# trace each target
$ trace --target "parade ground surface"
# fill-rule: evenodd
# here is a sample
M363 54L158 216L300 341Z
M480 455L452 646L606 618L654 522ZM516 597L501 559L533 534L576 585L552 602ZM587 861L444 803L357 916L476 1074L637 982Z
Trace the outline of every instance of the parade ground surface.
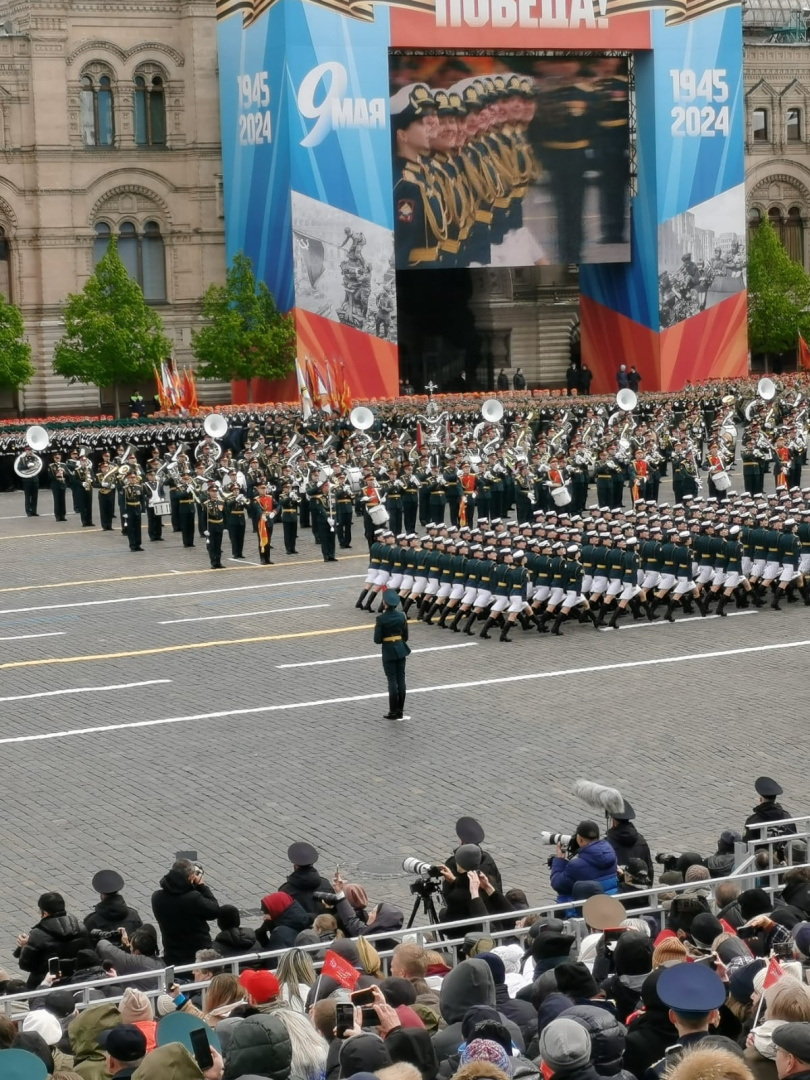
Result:
M74 514L61 526L50 515L50 494L41 492L38 518L23 517L22 494L0 496L0 743L2 755L4 873L0 879L0 961L9 962L15 934L34 925L38 894L57 888L79 918L96 902L89 883L95 871L111 866L124 874L126 899L151 921L150 896L178 850L196 849L217 898L237 904L257 926L259 898L282 883L289 869L284 855L291 840L311 840L321 852L319 868L328 879L339 862L345 880L363 882L372 900L389 899L411 911L404 855L441 862L455 845L453 824L462 813L479 817L507 887L522 886L532 902L551 898L541 829L571 832L588 812L570 793L578 776L618 787L630 800L652 849L712 851L721 829L738 828L756 800L752 780L762 772L777 777L785 788L784 804L795 813L806 811L806 763L802 755L810 613L801 603L701 619L678 616L676 624L623 621L618 632L566 625L563 638L514 631L511 645L412 623L406 723L386 722L387 696L371 615L354 609L368 562L359 521L354 528L354 548L327 566L308 532L299 536L299 555L285 557L278 537L271 567L259 566L252 533L246 538L246 563L224 560L227 571L209 571L203 539L184 551L177 533L132 554L119 531L81 528Z

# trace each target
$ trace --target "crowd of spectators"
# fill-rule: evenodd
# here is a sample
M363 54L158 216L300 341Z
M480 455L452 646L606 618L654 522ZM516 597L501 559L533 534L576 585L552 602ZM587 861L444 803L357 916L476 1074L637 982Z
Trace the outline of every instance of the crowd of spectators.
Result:
M92 879L100 901L83 920L68 912L58 891L40 896L38 924L17 938L16 958L24 978L0 971L0 1080L129 1080L230 1080L264 1077L280 1080L635 1080L780 1080L810 1076L810 867L783 865L776 876L728 882L739 834L725 831L712 854L658 852L663 903L653 914L641 890L653 883L654 860L626 805L603 833L595 821L583 821L550 858L550 879L561 905L552 913L534 911L521 888L506 888L477 821L462 817L456 827L460 843L446 863L421 868L419 887L440 904L443 921L501 915L507 935L494 936L494 923L468 928L461 945L448 945L438 926L428 947L403 932L404 914L390 903L371 904L362 886L321 877L312 845L295 843L288 853L294 869L278 890L262 897L260 926L243 926L239 910L214 896L199 862L177 858L152 897L153 925L125 902L121 875L103 870ZM807 861L801 840L787 833L774 850L776 860ZM762 822L787 816L771 794L754 810ZM76 985L95 981L88 1003ZM193 973L173 975L179 965L193 965ZM106 981L117 976L133 976L126 984Z

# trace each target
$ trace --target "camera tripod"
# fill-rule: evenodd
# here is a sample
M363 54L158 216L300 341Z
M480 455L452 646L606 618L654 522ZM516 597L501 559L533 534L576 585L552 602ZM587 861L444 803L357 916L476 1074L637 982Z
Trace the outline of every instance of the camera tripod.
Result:
M437 915L433 897L440 887L438 883L430 881L416 881L410 887L411 892L415 894L414 904L407 924L406 929L410 929L413 925L421 905L425 915L430 925L439 925L439 920Z

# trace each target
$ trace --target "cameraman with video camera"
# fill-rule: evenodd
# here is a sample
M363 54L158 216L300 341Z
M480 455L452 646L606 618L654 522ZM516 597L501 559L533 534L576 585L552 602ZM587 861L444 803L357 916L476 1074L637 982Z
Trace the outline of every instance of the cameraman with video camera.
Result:
M606 894L615 894L618 888L617 865L616 855L608 840L599 838L599 828L596 822L585 820L580 822L571 845L572 855L567 859L560 842L556 844L555 855L550 862L550 884L557 893L557 903L571 902L574 886L579 882L596 882Z

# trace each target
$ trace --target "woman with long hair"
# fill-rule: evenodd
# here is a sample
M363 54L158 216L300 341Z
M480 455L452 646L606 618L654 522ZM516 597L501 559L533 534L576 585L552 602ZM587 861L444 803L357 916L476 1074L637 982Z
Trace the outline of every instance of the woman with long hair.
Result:
M273 1010L273 1015L282 1021L289 1035L292 1051L290 1080L324 1080L328 1049L328 1043L304 1014L292 1008L280 1007Z
M240 984L237 977L232 974L221 973L214 976L206 992L204 1018L210 1026L215 1027L218 1022L231 1014L233 1010L247 1000L245 990Z
M310 989L316 981L316 975L312 961L309 955L299 948L292 948L281 957L276 973L280 989L280 1001L301 1013L305 1012L305 1003Z

